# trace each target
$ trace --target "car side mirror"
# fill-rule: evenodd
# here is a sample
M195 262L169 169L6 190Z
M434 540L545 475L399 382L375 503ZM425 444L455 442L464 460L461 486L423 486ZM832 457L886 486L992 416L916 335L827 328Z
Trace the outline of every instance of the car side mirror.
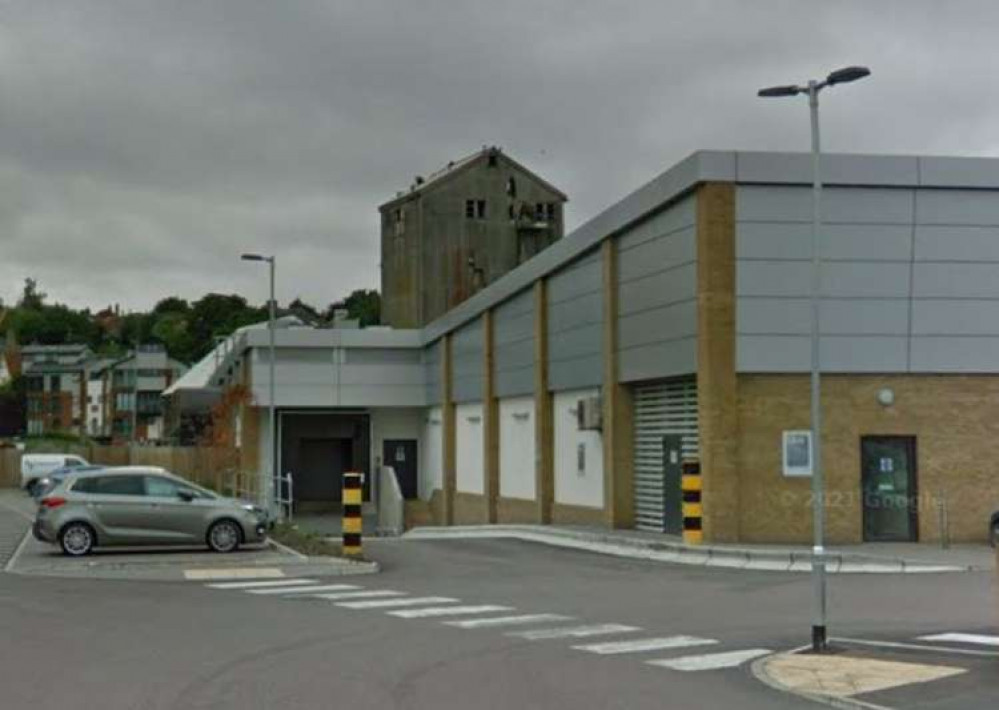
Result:
M194 493L188 490L179 490L178 493L178 497L182 500L186 502L191 502L195 497Z

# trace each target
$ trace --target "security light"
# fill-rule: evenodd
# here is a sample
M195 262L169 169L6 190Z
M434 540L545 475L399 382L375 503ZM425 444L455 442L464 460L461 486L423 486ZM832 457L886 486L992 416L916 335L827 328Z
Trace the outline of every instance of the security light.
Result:
M826 80L827 85L832 86L837 84L853 82L867 76L871 73L868 68L861 66L851 66L834 71L829 74Z
M793 96L802 92L802 88L792 85L785 85L783 86L777 86L763 89L758 91L758 96L763 97L776 97Z

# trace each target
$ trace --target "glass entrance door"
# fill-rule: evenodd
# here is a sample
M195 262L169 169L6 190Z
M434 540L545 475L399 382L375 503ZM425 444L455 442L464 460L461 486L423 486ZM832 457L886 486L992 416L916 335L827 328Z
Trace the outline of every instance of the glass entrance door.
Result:
M915 437L901 436L867 436L861 438L861 452L863 507L863 536L865 541L916 541L918 529L916 479Z

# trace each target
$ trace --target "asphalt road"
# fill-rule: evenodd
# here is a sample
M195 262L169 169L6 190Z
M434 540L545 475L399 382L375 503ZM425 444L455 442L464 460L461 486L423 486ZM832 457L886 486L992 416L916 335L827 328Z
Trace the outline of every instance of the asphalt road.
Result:
M0 706L6 710L89 707L142 709L259 708L794 708L815 706L764 686L751 675L749 659L720 669L691 670L649 665L648 660L674 661L695 656L783 650L808 641L810 588L807 575L703 569L623 560L517 542L515 541L371 542L367 549L384 565L382 575L326 580L399 596L361 597L360 602L444 596L466 606L494 605L510 609L437 617L402 618L399 613L434 607L433 603L387 608L345 608L337 604L357 602L210 588L203 582L152 582L0 576ZM996 633L993 575L836 576L830 579L832 633L837 635L901 641L936 632ZM878 694L878 701L892 707L995 707L999 694L994 661L977 658L952 659L944 653L926 661L965 663L969 671L960 677ZM702 646L605 655L572 647L601 642L688 635L704 641ZM510 626L462 628L445 622L552 613L569 619ZM512 634L579 626L591 629L611 624L636 628L582 638L541 638Z

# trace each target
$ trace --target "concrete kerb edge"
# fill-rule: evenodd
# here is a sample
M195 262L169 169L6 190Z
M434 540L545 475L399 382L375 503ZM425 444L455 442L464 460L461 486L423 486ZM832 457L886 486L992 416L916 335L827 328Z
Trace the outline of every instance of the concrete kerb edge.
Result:
M778 657L798 653L811 647L803 646L791 650L771 654L755 660L750 665L750 671L756 679L773 690L814 702L843 710L893 710L890 707L871 703L847 697L834 696L811 693L790 687L782 683L767 673L767 663Z

